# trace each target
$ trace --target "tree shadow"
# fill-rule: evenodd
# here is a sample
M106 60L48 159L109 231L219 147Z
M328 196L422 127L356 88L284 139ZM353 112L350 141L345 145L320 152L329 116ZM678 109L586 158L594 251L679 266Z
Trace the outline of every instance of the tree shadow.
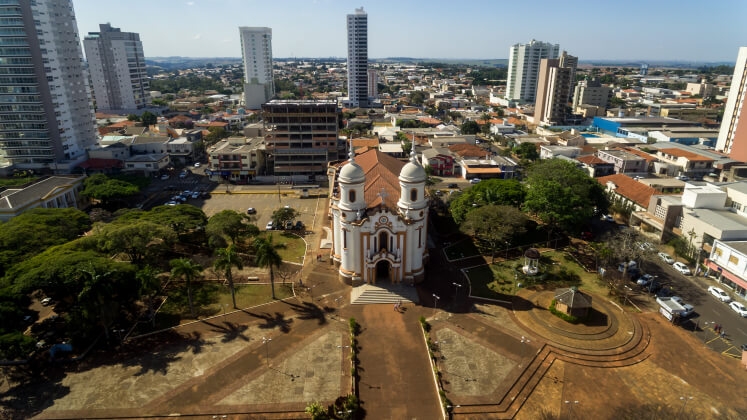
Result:
M220 324L213 323L208 321L204 321L202 322L212 327L211 331L222 334L223 336L221 340L222 343L230 342L238 338L239 339L249 342L250 338L243 334L248 328L248 326L225 321Z
M261 329L272 329L279 328L281 332L286 333L290 332L290 324L294 321L291 319L286 319L284 315L280 312L276 312L273 314L266 313L258 314L246 311L242 311L248 315L262 320L265 322L257 326Z
M289 306L298 314L300 319L305 320L317 320L318 325L323 325L327 323L327 314L334 312L334 308L326 307L328 306L321 307L311 302L301 302L300 304L291 302L283 302Z
M3 369L4 381L13 384L1 395L0 418L19 419L30 418L40 413L53 405L55 401L70 393L70 388L61 384L66 375L65 369L58 365L50 365L44 360L31 360L28 365L12 367Z
M135 376L141 376L150 372L154 373L167 374L169 366L173 363L182 359L181 353L191 350L193 354L199 354L206 343L199 332L194 332L187 335L180 335L182 340L172 345L165 346L158 350L154 351L151 349L147 354L143 354L126 358L120 362L124 367L139 366L140 370L133 375Z

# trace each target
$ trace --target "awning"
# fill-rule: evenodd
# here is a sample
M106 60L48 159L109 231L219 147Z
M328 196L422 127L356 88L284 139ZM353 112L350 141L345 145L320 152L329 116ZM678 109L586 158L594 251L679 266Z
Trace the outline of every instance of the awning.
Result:
M747 289L747 281L732 273L712 261L708 259L705 261L705 265L713 270L721 274L726 278L744 289Z

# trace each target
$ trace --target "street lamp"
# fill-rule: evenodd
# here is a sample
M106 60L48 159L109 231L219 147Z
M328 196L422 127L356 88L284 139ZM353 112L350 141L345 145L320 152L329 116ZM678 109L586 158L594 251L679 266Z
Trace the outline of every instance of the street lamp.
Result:
M119 329L113 328L112 331L117 333L119 338L120 343L122 341L122 337L121 333L125 331L124 329Z
M693 399L694 397L691 396L687 397L682 396L681 395L680 400L683 401L683 404L680 411L680 415L682 415L688 402L689 401Z
M521 341L520 341L522 345L521 348L520 357L523 358L524 348L524 344L532 342L529 339L524 336L521 336ZM519 367L522 367L522 364L520 363Z
M438 309L437 308L437 303L439 299L440 301L440 297L434 293L434 294L431 295L434 297L434 310Z
M269 368L269 342L273 340L270 338L262 337L263 343L264 345L265 343L266 351L266 357L267 365Z
M571 401L567 400L563 402L568 405L569 405L569 420L572 418L573 411L573 407L579 403L579 401L577 400Z
M649 292L650 294L654 283L658 277L658 275L654 275L649 285Z
M458 291L463 285L456 282L451 283L455 286L455 299L456 301L456 296L458 296Z
M221 304L221 305L223 309L223 313L225 317L226 314L226 309L228 305L228 303L224 303L226 304Z

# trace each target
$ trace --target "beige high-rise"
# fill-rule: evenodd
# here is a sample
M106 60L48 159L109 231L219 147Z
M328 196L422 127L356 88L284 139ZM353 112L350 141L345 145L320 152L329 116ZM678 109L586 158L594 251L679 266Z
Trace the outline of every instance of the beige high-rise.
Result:
M570 111L569 103L575 80L575 73L578 61L578 57L568 55L564 50L558 59L542 59L537 86L537 95L535 105L535 122L545 125L563 124Z

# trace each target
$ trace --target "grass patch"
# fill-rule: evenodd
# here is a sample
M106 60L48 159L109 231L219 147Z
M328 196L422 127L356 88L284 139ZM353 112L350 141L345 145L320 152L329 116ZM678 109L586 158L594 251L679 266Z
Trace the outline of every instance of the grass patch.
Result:
M283 260L286 261L298 263L302 263L306 250L306 244L304 240L297 235L285 232L275 231L263 233L264 236L271 235L273 238L273 242L277 244L284 244L284 247L278 250L278 252Z
M561 264L570 273L576 276L580 279L579 287L580 287L590 292L604 296L608 296L608 288L598 277L596 273L592 273L588 272L571 258L569 255L564 252L556 251L542 253L542 257L546 257L551 259L555 262Z
M11 187L18 186L40 179L37 177L14 177L12 178L0 178L0 187Z
M476 256L480 255L479 251L474 244L470 239L465 239L444 248L444 251L448 259L451 260Z
M505 298L505 295L513 295L516 289L515 284L515 277L509 262L491 265L485 265L472 268L465 270L470 282L472 295L492 299L500 299Z

